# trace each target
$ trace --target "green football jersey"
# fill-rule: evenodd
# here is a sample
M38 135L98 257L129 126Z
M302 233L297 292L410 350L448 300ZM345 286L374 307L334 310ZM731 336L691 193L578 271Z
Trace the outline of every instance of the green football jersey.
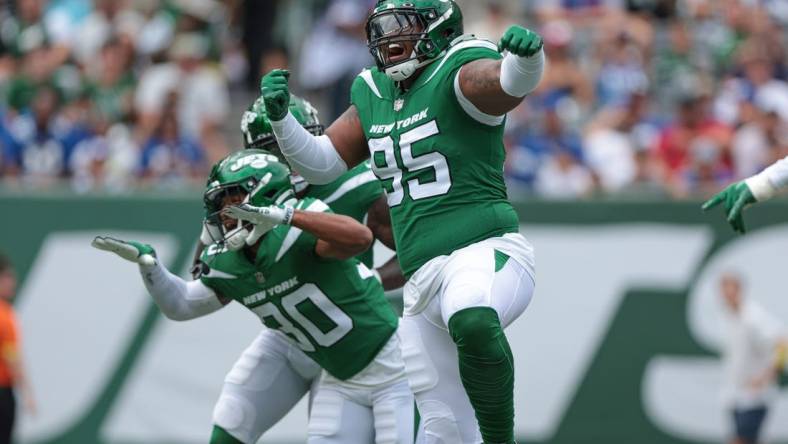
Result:
M243 251L229 251L217 243L206 248L201 259L210 269L200 279L206 285L225 297L231 297L258 315L266 326L284 332L308 355L333 376L343 380L351 378L370 363L396 330L398 319L385 297L382 286L373 276L369 269L354 258L342 261L321 258L315 254L316 237L295 227L284 225L275 228L263 237L254 264L249 260ZM331 211L322 201L307 198L298 202L295 208L310 211Z
M381 181L387 194L400 264L407 277L429 260L482 240L518 230L519 222L514 209L508 201L503 172L505 153L503 138L504 122L493 125L482 124L468 115L460 106L454 87L456 74L463 65L477 59L501 59L496 46L490 42L467 37L453 45L446 55L429 65L408 91L401 91L394 82L376 68L365 70L355 79L351 91L351 101L357 108L369 147L373 171Z
M325 185L309 185L304 196L318 199L329 205L333 212L352 217L364 225L366 221L366 216L372 204L384 194L382 186L370 169L369 162L364 162L342 175L335 181ZM368 267L372 268L374 264L373 247L356 257Z

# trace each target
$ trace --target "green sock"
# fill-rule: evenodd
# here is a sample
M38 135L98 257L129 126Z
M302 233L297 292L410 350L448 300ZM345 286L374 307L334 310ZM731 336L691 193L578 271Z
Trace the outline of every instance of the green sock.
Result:
M222 428L218 426L214 425L210 440L210 444L244 444L244 443L231 435Z
M505 443L510 444L514 442L514 406L513 402L514 370L512 353L495 310L489 307L473 307L456 312L449 320L449 331L458 349L460 375L464 387L474 409L484 443L491 444Z

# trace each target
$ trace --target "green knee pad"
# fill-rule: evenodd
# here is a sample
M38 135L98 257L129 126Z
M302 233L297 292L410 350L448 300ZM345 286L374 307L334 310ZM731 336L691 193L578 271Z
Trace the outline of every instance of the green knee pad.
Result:
M472 307L457 312L449 319L449 331L458 349L459 369L462 382L474 410L484 442L490 444L513 443L514 413L513 397L514 381L514 370L512 353L495 309L488 307Z
M210 440L210 444L244 444L244 443L231 435L222 428L218 426L214 425Z

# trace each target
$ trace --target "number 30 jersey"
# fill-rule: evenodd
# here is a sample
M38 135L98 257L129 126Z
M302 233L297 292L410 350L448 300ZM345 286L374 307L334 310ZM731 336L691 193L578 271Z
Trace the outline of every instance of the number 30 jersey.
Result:
M280 224L262 238L254 264L247 258L243 251L229 251L217 244L206 247L201 259L210 269L200 278L203 283L223 296L231 297L258 315L267 327L279 330L288 336L309 356L334 377L343 380L353 377L370 363L395 332L398 320L385 296L381 285L367 268L355 258L342 261L321 258L315 254L316 237L295 227ZM306 198L296 205L297 209L309 211L331 211L321 200Z
M369 147L373 172L380 179L387 194L400 264L406 276L410 276L428 260L485 239L519 231L518 217L508 200L503 174L505 155L503 139L504 119L483 124L469 116L459 104L455 91L455 77L463 65L477 59L501 59L496 46L490 42L468 36L453 45L445 55L428 66L409 90L403 92L385 74L374 68L363 71L354 81L351 91L351 102L357 109Z

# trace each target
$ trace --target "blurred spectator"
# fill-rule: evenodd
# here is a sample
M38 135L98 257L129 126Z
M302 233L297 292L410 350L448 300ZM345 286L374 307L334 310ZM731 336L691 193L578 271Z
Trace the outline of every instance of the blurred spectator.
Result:
M68 155L76 143L84 137L84 129L68 125L58 112L61 101L58 91L48 85L37 90L30 112L23 113L7 121L10 139L6 148L6 173L13 176L19 175L28 182L41 185L52 184L67 174L66 166Z
M637 180L647 180L646 165L638 166L638 161L648 162L648 155L637 158L645 148L653 145L657 130L654 124L646 120L646 111L648 104L648 97L643 93L631 94L627 103L601 111L587 127L584 140L586 161L598 179L603 190L607 192L621 192Z
M782 117L781 108L778 97L761 95L755 102L753 119L741 126L735 133L732 143L732 154L736 179L744 179L761 171L767 166L788 155L788 119Z
M486 39L497 43L503 34L509 27L517 22L516 18L519 16L511 2L506 2L502 0L489 0L486 3L484 12L478 20L469 20L465 25L465 32L474 35L479 38Z
M700 182L707 183L728 175L732 168L729 150L732 132L729 127L713 119L709 114L707 97L700 84L691 84L681 92L681 99L675 121L662 130L657 141L655 154L661 168L664 182L677 196L684 196L701 188Z
M625 103L631 94L646 90L648 86L648 78L645 72L644 63L644 54L626 29L621 29L608 40L602 42L600 58L601 66L597 78L596 88L599 106L605 106Z
M583 158L581 138L571 130L566 129L561 117L554 104L547 103L542 115L544 121L542 125L534 125L516 139L516 143L509 153L509 160L507 164L507 176L518 186L534 189L538 192L546 192L552 195L567 197L568 194L582 195L588 192L593 184L589 172L578 162Z
M555 146L553 154L540 169L536 178L535 189L541 196L558 199L575 199L589 195L593 190L593 178L590 172L579 161L575 154L565 146Z
M721 297L729 315L729 325L724 331L729 333L722 356L724 368L723 402L731 413L736 437L729 441L733 444L757 444L761 426L777 394L777 378L786 364L786 350L788 350L788 340L783 327L777 319L751 297L745 297L742 293L742 282L736 275L728 273L722 276L720 280Z
M133 47L133 42L140 33L145 22L143 16L135 10L129 7L129 0L95 0L93 12L81 23L76 31L77 36L72 43L72 49L76 58L83 64L89 64L93 58L98 56L100 51L112 40L123 40L128 47Z
M140 134L143 139L147 139L160 124L164 116L166 101L173 96L178 98L175 106L179 130L188 140L201 140L207 150L209 162L216 161L226 154L227 148L221 133L222 127L228 116L230 103L227 85L220 72L208 62L209 41L203 35L194 33L178 35L169 51L173 61L152 66L143 73L135 97L135 104L139 114Z
M122 123L114 123L104 115L97 111L91 117L91 126L93 134L76 144L70 157L68 166L71 173L72 188L78 192L93 191L103 189L117 192L126 190L133 184L133 176L139 165L139 150L128 127Z
M362 69L374 63L366 45L365 25L372 2L351 0L332 0L324 17L306 38L300 62L301 67L298 77L299 84L304 88L313 92L323 94L327 99L327 107L328 112L325 116L327 121L332 121L347 109L350 88L355 77Z
M7 257L0 253L0 443L11 443L16 414L16 394L22 395L23 404L29 414L36 415L36 406L31 387L24 369L16 317L11 303L16 293L16 276L12 265Z
M183 185L193 180L201 184L207 171L205 153L195 138L181 132L174 105L177 99L172 95L171 100L165 108L159 124L152 136L144 145L141 154L140 173L145 182L154 185L158 182L167 185Z
M108 40L100 51L100 56L97 62L91 65L87 75L85 89L93 107L97 108L99 112L111 121L125 121L131 117L132 111L135 80L131 69L133 50L126 42L119 40Z
M593 86L588 76L581 68L572 52L573 34L572 28L567 21L550 21L542 28L546 55L549 61L537 91L537 95L566 99L564 108L571 107L577 115L591 111L593 104L594 96ZM579 120L578 116L573 120Z

